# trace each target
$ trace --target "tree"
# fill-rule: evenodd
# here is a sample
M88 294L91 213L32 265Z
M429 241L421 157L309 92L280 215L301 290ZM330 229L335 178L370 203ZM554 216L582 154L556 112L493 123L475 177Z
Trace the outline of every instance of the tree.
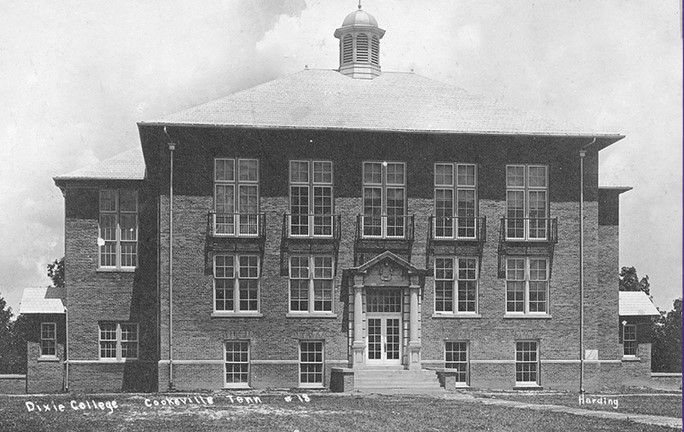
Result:
M4 298L0 296L0 373L18 373L14 368L15 360L14 356L16 343L15 342L13 333L12 312L11 307L8 307Z
M53 286L59 288L63 288L65 285L65 276L64 263L65 259L63 256L60 260L56 260L52 263L47 266L48 269L47 274L53 281Z
M682 352L682 297L673 301L673 310L666 313L661 311L661 315L653 319L652 324L652 344L651 363L652 371L657 372L681 372Z
M622 267L619 276L620 276L619 283L619 291L643 291L650 296L650 285L648 275L643 278L639 280L635 267Z
M0 335L8 333L11 327L11 318L13 315L11 309L11 307L7 307L7 303L3 297L0 297Z
M25 333L30 328L27 324L28 318L21 314L15 321L10 320L13 316L11 308L7 307L5 299L0 296L0 374L26 374L26 354L27 350Z

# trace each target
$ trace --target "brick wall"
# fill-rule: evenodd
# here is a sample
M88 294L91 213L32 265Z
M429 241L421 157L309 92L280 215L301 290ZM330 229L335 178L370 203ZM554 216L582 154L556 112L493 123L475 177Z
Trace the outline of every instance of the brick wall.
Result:
M65 314L31 314L24 315L26 332L24 336L27 342L27 368L25 390L31 393L54 393L64 391L64 366L66 337ZM56 337L56 357L41 357L41 323L55 323Z
M213 285L212 262L214 254L229 253L231 245L227 242L209 251L205 250L207 234L207 215L213 204L213 200L203 197L189 197L177 196L174 201L174 306L173 315L174 361L195 361L208 360L221 361L224 357L224 340L248 340L250 344L250 358L253 362L281 360L293 362L289 364L252 365L251 385L257 388L270 387L297 387L298 380L299 340L321 340L325 342L325 360L347 360L347 332L343 325L344 300L339 297L342 274L340 265L335 278L335 285L333 310L337 317L329 318L287 318L289 293L288 276L280 276L280 236L282 216L287 210L287 200L283 198L262 198L261 210L266 213L266 240L260 284L261 299L260 310L262 317L239 318L213 317ZM204 388L223 388L223 364L174 364L174 386L179 389L200 385ZM168 359L168 290L161 291L161 347L162 359ZM161 243L161 278L168 287L168 230L166 219L162 216ZM340 250L340 262L351 263L345 247L354 234L346 231L354 226L343 226L343 240ZM168 386L168 364L160 365L159 376L160 389ZM162 210L167 206L168 200L162 196ZM338 204L338 211L342 211L343 205Z
M327 386L331 368L349 359L350 325L349 291L342 270L353 266L356 215L361 212L361 164L363 160L407 160L408 212L416 215L411 262L420 269L430 265L426 260L428 215L433 214L433 162L438 161L460 161L479 164L479 215L487 217L487 237L480 264L479 319L434 319L434 280L431 274L426 277L421 302L422 357L426 364L439 364L443 359L444 340L470 340L471 382L474 387L512 388L515 384L515 340L529 339L539 340L541 361L559 360L541 366L541 384L550 388L571 388L578 366L579 350L579 251L578 158L571 148L578 143L513 137L457 137L414 134L345 134L336 132L272 131L249 132L194 128L183 132L175 154L173 321L174 386L179 389L222 388L225 340L249 340L252 387L297 387L299 340L324 340ZM153 375L160 390L168 384L169 332L169 287L168 152L160 129L144 126L141 135L150 181L135 185L141 189L140 230L140 265L135 273L97 272L97 189L122 184L78 183L67 189L67 279L71 335L70 359L98 360L97 323L103 320L141 322L140 365L85 363L72 365L72 387L82 389L126 389L131 378L144 372ZM334 283L334 318L288 318L288 278L281 275L281 226L283 213L288 212L287 161L296 158L333 159L335 169L335 212L341 215L341 239ZM505 279L499 279L498 256L500 219L505 213L505 165L509 163L541 163L549 165L550 216L558 218L559 240L553 251L549 298L551 319L505 318ZM261 211L266 214L266 231L260 285L261 317L213 317L212 256L254 246L209 237L207 218L213 207L213 157L257 157L260 161ZM615 232L598 227L598 156L594 150L586 158L585 249L586 349L599 349L601 359L614 359L619 348L613 335L618 300L607 286L617 247ZM162 359L156 370L148 365Z
M498 279L498 232L501 215L505 213L505 203L481 200L480 205L481 215L487 217L487 242L484 246L479 283L479 318L433 318L434 308L434 278L426 278L422 314L423 360L443 359L442 340L471 340L471 360L514 360L516 339L533 339L539 341L541 359L566 360L579 360L579 354L579 226L575 217L578 213L578 203L551 203L551 216L558 218L559 240L554 249L549 288L550 314L552 319L520 318L505 318L505 279ZM601 310L604 303L597 292L595 262L589 259L585 261L587 280L594 276L594 282L586 281L587 299L586 311ZM586 346L598 346L597 331L586 331ZM586 227L586 237L596 243L596 223L592 227L589 223ZM586 203L587 213L595 219L595 203Z
M598 333L601 341L600 358L611 359L619 359L622 355L621 347L618 340L619 336L619 320L617 320L619 303L619 290L618 286L619 276L619 226L608 226L600 225L599 230L599 261L598 286L602 299L602 312L596 318L599 329Z
M353 265L355 216L360 210L360 198L337 198L335 211L342 215L342 235L335 286L335 319L285 318L288 311L288 278L280 275L280 242L282 214L288 211L286 197L262 197L261 208L266 214L266 238L261 285L261 318L211 318L213 297L212 254L222 251L206 251L206 217L213 204L211 197L192 197L176 196L174 227L174 360L223 360L223 340L249 339L251 360L278 360L294 362L287 365L253 365L251 384L256 387L292 387L297 385L298 341L302 339L325 340L326 359L347 360L350 329L344 319L348 292L342 284L342 269ZM443 360L444 340L470 340L471 360L513 361L515 353L515 341L522 339L539 340L541 360L579 360L579 283L577 279L579 263L579 226L575 217L579 211L577 203L552 203L551 216L559 218L559 243L554 247L550 292L551 319L505 319L505 280L498 278L498 231L505 204L500 201L480 200L480 213L488 219L488 241L484 246L479 289L479 312L482 318L468 319L434 318L434 279L428 275L423 293L421 323L423 349L422 356L426 362ZM586 203L587 221L585 229L587 258L585 263L588 329L586 333L587 348L603 346L598 335L603 333L591 321L602 314L588 311L600 310L605 302L597 283L598 228L596 203ZM223 379L221 365L174 365L175 387L180 388L187 384L200 383L207 388L221 388ZM416 214L416 233L412 253L412 263L420 268L426 265L427 216L433 212L433 201L429 199L409 199L409 213ZM556 381L554 373L544 374L542 380L552 388L571 388L578 376L578 363L543 367L563 372ZM162 195L161 280L168 280L168 231L164 216L168 200ZM167 291L161 290L162 325L161 340L162 358L166 358L168 339ZM513 380L511 365L487 364L486 369L497 372L486 379L499 383ZM486 366L472 365L473 385L490 386L495 384L477 381L478 369ZM160 371L160 384L168 379L165 365ZM183 377L186 370L191 377Z
M622 362L623 368L623 382L625 385L638 386L649 386L650 382L651 366L651 317L647 316L641 317L619 317L632 324L636 324L637 342L637 352L635 358L625 357ZM620 350L620 356L623 352L622 337L622 325L618 323L619 329L619 339L620 343L618 346Z
M4 374L0 376L0 394L26 394L26 375L18 374Z
M64 390L64 344L58 343L56 348L57 358L49 358L41 357L40 347L39 343L29 341L27 344L27 360L26 393L56 393Z
M155 195L151 184L136 182L70 182L66 187L65 200L66 215L65 224L65 276L67 292L69 340L69 359L77 362L70 365L69 388L75 391L102 391L143 390L136 366L129 364L123 365L99 364L99 323L106 321L139 323L139 359L143 362L157 362L156 295L157 288L156 275L156 215L157 209ZM139 198L138 215L139 222L138 243L139 266L135 271L104 271L99 269L99 252L97 244L99 216L99 189L138 189ZM87 366L77 365L80 360L90 362ZM156 371L153 374L156 389ZM110 378L120 372L121 376ZM144 371L148 366L140 366ZM121 384L128 383L131 387Z
M70 363L69 368L69 391L78 393L99 392L119 392L123 391L146 392L156 391L158 386L157 379L158 370L157 362L131 362L127 363L99 362L95 361L90 363Z

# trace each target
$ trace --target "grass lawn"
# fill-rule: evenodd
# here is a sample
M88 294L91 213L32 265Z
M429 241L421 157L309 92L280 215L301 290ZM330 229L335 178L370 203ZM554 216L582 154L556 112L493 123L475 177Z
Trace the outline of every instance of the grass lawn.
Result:
M398 431L576 431L581 430L604 431L672 431L662 427L651 427L626 421L618 421L484 405L465 401L424 396L398 396L309 394L307 402L301 395L284 393L244 393L239 396L259 396L260 403L237 400L238 393L216 393L190 394L169 395L175 402L169 406L165 395L157 394L64 395L32 396L0 396L0 431L193 431L247 431L251 430L284 431ZM42 405L49 405L49 411Z
M477 392L476 396L509 400L526 403L559 405L563 406L593 410L600 410L624 413L654 415L682 418L682 394L661 393L656 396L643 394L617 394L585 393L585 400L591 398L602 399L603 404L593 403L585 403L580 406L578 393L560 393L520 392L513 393L507 392L485 392L481 393ZM613 400L613 405L605 404L609 400ZM615 402L617 399L617 408L614 408Z

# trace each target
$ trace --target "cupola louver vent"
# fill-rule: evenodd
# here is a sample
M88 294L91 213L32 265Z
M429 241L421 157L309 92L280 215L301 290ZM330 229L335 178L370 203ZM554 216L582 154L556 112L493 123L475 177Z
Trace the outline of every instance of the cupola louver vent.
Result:
M379 40L377 36L373 35L371 41L371 60L372 64L377 65L379 65Z
M356 61L360 62L365 63L369 61L369 46L368 39L367 35L363 34L359 34L357 37L356 50Z
M343 39L342 46L342 63L351 63L353 60L353 43L351 34L347 34Z

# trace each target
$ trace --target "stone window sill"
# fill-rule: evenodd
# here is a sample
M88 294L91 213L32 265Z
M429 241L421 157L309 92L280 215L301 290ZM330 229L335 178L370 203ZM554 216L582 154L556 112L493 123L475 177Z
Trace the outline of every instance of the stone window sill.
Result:
M287 313L286 316L288 318L313 318L317 319L321 318L328 319L335 319L337 318L337 314L329 313Z
M231 312L215 312L211 314L211 318L262 318L263 314L255 312L237 312L239 313Z
M623 356L621 360L624 362L641 362L641 358L640 357L632 356Z
M504 319L552 319L552 316L549 314L516 314L508 313L503 316Z
M536 391L543 390L543 387L538 385L516 385L513 389L514 390L530 391L528 390Z
M475 319L482 318L482 315L475 313L433 313L431 317L435 319Z
M41 356L36 360L39 362L59 362L60 359L58 357L54 356Z
M126 358L126 359L113 359L106 358L108 359L102 359L102 358L98 360L101 363L115 363L117 364L122 363L137 362L138 360L137 358L133 359Z
M309 384L301 384L300 383L299 388L304 389L323 389L325 388L323 384L321 383L311 383Z
M133 273L138 269L136 268L114 268L102 267L98 267L95 272L102 273Z

